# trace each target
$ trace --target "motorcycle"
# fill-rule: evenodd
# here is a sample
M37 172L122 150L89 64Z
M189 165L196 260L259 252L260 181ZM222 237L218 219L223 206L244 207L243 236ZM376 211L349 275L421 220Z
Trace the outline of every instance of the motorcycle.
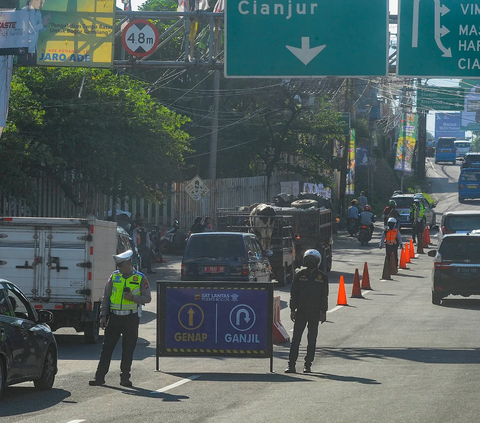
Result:
M174 248L174 243L175 237L180 227L179 225L179 221L175 219L174 223L170 229L166 230L164 234L159 240L159 250L162 254L164 253L168 253L166 254L173 252Z
M358 220L359 219L349 218L347 222L347 230L350 236L354 236L357 234L358 228Z
M359 228L357 237L362 246L367 245L369 241L370 241L372 237L371 230L369 226L370 225L361 225Z

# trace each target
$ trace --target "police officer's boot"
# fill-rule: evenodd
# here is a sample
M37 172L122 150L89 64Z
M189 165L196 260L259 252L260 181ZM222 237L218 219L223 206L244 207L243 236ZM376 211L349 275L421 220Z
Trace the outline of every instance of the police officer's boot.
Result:
M286 368L285 373L296 373L296 371L295 364L290 364L289 362L287 369Z

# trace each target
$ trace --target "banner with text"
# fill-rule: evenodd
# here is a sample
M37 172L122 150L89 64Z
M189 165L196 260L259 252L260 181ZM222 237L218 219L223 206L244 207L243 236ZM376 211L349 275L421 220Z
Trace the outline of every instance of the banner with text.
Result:
M31 1L29 6L23 7L29 12L29 42L28 55L19 56L18 65L35 65L73 67L110 67L113 62L114 20L115 0L46 0L44 1Z
M435 142L441 137L454 137L458 139L465 139L465 130L461 130L461 113L436 113L435 116Z
M0 11L0 55L10 55L26 53L28 47L29 35L28 27L29 25L29 14L27 10L14 10L10 11Z
M353 128L350 132L350 142L348 155L347 172L346 179L347 177L346 184L346 190L345 195L353 195L355 188L355 160L356 156L355 139L355 131Z
M394 169L403 171L412 172L413 155L415 148L417 136L418 118L416 114L403 114L400 127L396 155L396 159Z

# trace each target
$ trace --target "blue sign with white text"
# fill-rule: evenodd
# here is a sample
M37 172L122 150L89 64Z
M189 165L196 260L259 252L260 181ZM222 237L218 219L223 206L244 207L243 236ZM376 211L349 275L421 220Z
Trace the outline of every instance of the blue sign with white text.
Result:
M269 350L269 346L272 342L269 321L271 315L268 311L272 292L269 288L256 287L253 283L249 288L231 287L222 285L221 289L214 286L199 286L198 282L195 286L167 286L165 290L165 324L162 343L166 352L171 353L179 352L186 353L220 353L224 355L245 353L265 356Z

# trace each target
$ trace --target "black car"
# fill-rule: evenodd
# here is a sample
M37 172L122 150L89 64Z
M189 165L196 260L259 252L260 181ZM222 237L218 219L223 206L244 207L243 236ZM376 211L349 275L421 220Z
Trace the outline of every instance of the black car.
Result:
M50 311L44 310L36 311L22 292L13 283L0 278L0 398L6 386L28 381L33 381L36 388L42 390L52 389L57 371L57 345L53 334L47 323L53 322L53 315Z
M263 251L259 240L254 234L248 233L220 232L211 232L192 234L189 238L185 250L181 266L181 279L185 281L202 281L207 280L230 281L249 281L268 282L272 279L269 261L267 257L271 253Z
M443 237L439 245L437 250L429 250L428 255L434 257L433 281L432 290L432 303L440 306L441 300L449 295L460 295L466 297L473 295L480 295L480 233L457 233L455 234L448 234Z
M473 163L480 163L480 152L468 152L470 153L466 153L463 159L461 166L462 170L464 168L469 168L471 167Z

